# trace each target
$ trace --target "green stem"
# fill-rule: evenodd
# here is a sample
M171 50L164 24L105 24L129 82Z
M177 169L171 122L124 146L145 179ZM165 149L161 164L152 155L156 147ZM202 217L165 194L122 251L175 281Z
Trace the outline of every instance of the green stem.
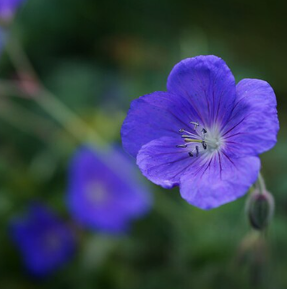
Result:
M18 85L18 81L6 80L1 79L0 82L0 92L2 96L5 95L3 96L17 95L23 97L27 97L27 94L21 90L19 89Z
M39 137L42 141L47 142L48 140L49 132L53 131L54 129L53 123L49 121L44 119L24 108L11 102L9 99L2 97L0 100L0 114L2 119L11 125L21 130L26 133ZM38 128L41 127L41 130ZM37 124L37 126L34 125Z
M262 193L267 190L266 189L266 188L264 179L260 171L259 174L257 182L257 185L261 194Z
M89 141L93 142L94 145L103 147L107 145L105 141L96 133L92 127L91 127L63 103L53 94L45 88L39 79L34 69L22 47L16 37L10 37L9 41L6 47L6 49L19 75L24 71L29 77L35 81L39 89L35 96L21 91L21 95L25 94L34 100L38 105L55 119L59 123L75 138L81 143ZM6 88L10 93L16 88L6 83Z
M18 73L22 73L24 72L26 73L34 79L39 81L37 74L34 69L28 58L21 45L19 42L17 37L13 37L13 33L9 38L8 40L5 48L8 54Z
M39 92L38 96L33 98L35 102L54 118L57 121L72 135L81 143L87 141L91 141L98 146L102 146L106 145L105 141L101 138L95 133L94 129L84 122L81 118L65 105L56 97L52 93L44 89Z

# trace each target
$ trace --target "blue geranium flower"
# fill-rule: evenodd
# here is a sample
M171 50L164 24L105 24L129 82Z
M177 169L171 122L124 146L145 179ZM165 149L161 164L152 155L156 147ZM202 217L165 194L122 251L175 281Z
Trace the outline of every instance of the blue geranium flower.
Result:
M73 254L75 249L75 237L69 227L66 226L52 211L40 204L35 204L30 207L28 214L23 219L23 217L13 220L10 227L12 240L19 249L23 257L27 270L33 275L37 277L43 277L51 273L68 261Z
M118 233L125 232L129 227L131 221L144 215L151 208L151 196L144 186L135 179L134 171L134 167L124 154L115 149L108 152L99 152L91 147L85 146L77 150L72 160L69 168L68 201L68 205L72 214L81 224L93 229L110 233Z
M141 97L133 101L130 109L121 129L123 145L126 151L137 158L137 163L142 172L149 180L165 188L171 188L179 185L182 197L191 204L203 209L211 209L241 197L256 180L260 169L260 160L258 155L268 150L274 146L279 128L276 106L276 97L270 85L265 81L254 79L243 79L236 85L234 77L226 64L222 59L212 56L200 56L183 60L175 66L168 77L167 86L167 92L155 92Z
M0 0L0 19L4 21L8 21L12 19L16 11L19 7L25 0Z

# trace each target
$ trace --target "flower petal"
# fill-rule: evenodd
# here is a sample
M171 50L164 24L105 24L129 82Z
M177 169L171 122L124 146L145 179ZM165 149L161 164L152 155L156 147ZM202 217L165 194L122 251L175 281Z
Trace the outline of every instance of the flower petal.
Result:
M218 124L225 123L229 117L236 98L236 87L234 77L225 62L221 59L212 55L207 56L200 56L183 60L174 67L169 76L167 84L168 92L179 95L186 99L197 112L200 118L193 121L201 122L204 127L209 127L213 124Z
M181 176L189 166L194 165L202 158L191 158L188 154L188 148L179 148L175 145L183 144L183 140L179 138L162 137L162 138L154 140L143 146L139 152L137 156L137 163L143 174L145 176L152 182L165 188L171 188L179 184L179 181Z
M242 79L237 85L237 93L238 97L231 117L223 132L224 137L229 150L235 154L246 155L257 155L271 149L275 144L277 140L277 135L279 128L279 124L276 106L276 97L272 88L267 82L255 79Z
M192 167L180 178L180 191L181 195L186 201L195 206L205 210L214 208L226 203L230 202L244 195L250 187L257 179L260 167L260 159L257 157L249 157L234 159L225 154L220 154L216 153L213 157L208 159L205 164L199 169L195 169Z
M164 92L156 92L143 96L133 101L127 116L123 124L121 131L122 140L124 149L135 158L140 148L152 140L165 136L174 137L178 136L178 132L180 128L189 129L189 122L195 119L196 113L187 101L183 98Z

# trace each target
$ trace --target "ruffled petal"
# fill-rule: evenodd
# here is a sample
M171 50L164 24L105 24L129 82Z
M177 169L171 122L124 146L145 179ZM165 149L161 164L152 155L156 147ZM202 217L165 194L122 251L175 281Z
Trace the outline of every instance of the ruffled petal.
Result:
M212 55L207 56L200 56L183 60L174 67L169 76L167 84L168 93L169 92L185 98L198 114L199 118L194 120L206 127L216 124L220 125L226 122L229 117L236 98L236 86L234 77L225 62L221 59Z
M191 128L189 122L197 118L196 113L187 101L179 96L164 92L155 92L141 97L133 101L127 116L122 126L121 132L123 147L128 153L135 157L142 146L155 139L165 136L170 137L174 137L178 136L178 131L182 128L187 129Z
M180 191L181 195L186 201L195 206L206 210L211 209L232 201L244 195L250 187L257 179L260 168L260 159L257 157L246 157L237 159L231 158L227 155L223 153L219 154L218 153L211 157L207 158L204 165L199 168L199 169L191 167L180 179Z
M154 140L143 146L139 152L137 156L137 163L144 176L145 176L152 182L165 188L171 188L179 184L180 177L191 165L195 166L201 162L201 158L193 158L188 155L188 148L181 148L175 147L180 144L183 144L183 140L179 138L162 137L162 138Z
M232 114L227 126L224 128L223 135L230 154L232 152L233 153L239 155L257 155L271 149L275 144L277 140L277 135L279 128L279 124L276 106L276 97L272 88L267 82L255 79L242 79L237 85L237 93L238 97Z

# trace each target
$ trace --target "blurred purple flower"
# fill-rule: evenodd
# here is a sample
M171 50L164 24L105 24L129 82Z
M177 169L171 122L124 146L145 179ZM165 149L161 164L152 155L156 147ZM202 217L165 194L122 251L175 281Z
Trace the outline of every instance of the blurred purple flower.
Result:
M8 21L12 19L16 11L19 7L25 0L0 0L0 19L2 19L4 21Z
M226 64L222 59L212 56L200 56L183 60L175 66L168 77L167 86L168 92L155 92L141 97L133 101L130 109L121 129L123 145L126 151L137 158L137 163L142 172L149 180L165 188L170 188L179 185L182 197L191 204L203 209L211 209L241 197L257 179L260 166L258 155L268 150L274 146L279 128L276 106L276 98L272 88L267 82L255 79L243 79L236 85L234 77Z
M68 261L73 254L75 249L75 237L70 229L51 211L47 208L39 204L35 204L30 207L27 215L23 219L23 217L13 220L10 227L12 239L20 251L27 269L31 274L37 277L43 277L46 275L51 273Z
M118 150L115 149L106 153L98 152L91 147L86 146L77 150L72 160L69 168L68 203L72 214L81 224L93 229L110 233L120 233L128 230L131 221L144 215L151 208L151 196L144 186L136 180L134 167L128 159L128 157Z

